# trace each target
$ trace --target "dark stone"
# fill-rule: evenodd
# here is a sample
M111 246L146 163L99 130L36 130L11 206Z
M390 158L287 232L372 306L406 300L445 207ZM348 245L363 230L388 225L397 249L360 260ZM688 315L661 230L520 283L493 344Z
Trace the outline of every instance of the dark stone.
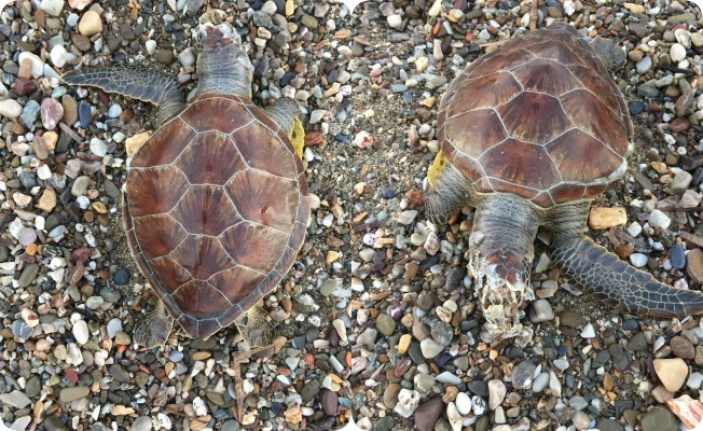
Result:
M304 386L301 392L301 396L303 404L305 404L313 400L317 396L320 391L320 382L317 380L312 380Z
M385 416L387 417L382 418L374 423L372 430L375 431L389 431L393 430L396 424L394 419L389 416Z
M672 245L669 256L669 260L674 268L681 269L685 267L686 263L686 257L683 248L680 244L676 243Z
M629 103L629 111L631 115L637 115L645 110L645 103L641 101L633 101Z
M421 350L420 343L416 342L412 342L409 347L408 352L408 353L410 357L416 364L420 364L425 362L425 360L424 355L423 355Z
M420 405L415 412L414 416L415 422L415 430L422 431L432 431L443 409L443 403L441 397L435 397Z
M117 270L113 276L113 282L117 285L127 285L131 277L131 275L129 271L123 268L121 268Z
M79 104L79 120L82 128L88 128L90 124L91 120L91 106L87 101L83 100Z
M338 407L338 394L330 390L324 389L326 390L322 391L321 402L323 409L328 416L332 416L336 414Z
M483 398L488 397L488 391L486 382L482 380L475 380L468 383L467 386L470 392Z
M623 425L616 421L611 419L602 419L597 422L596 429L599 429L601 431L623 431L624 429Z
M634 332L639 330L639 322L636 320L632 319L628 319L624 321L623 320L622 329L626 331L630 331Z

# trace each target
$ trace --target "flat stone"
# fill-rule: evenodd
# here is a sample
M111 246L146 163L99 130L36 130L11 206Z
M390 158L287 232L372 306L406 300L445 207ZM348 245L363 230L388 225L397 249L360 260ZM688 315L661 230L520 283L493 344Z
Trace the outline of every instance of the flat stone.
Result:
M505 385L501 380L497 379L493 379L488 382L489 402L489 407L491 411L495 410L504 400L507 393L507 389Z
M648 219L648 223L653 227L658 227L664 230L668 228L671 222L671 218L669 217L660 210L655 209L651 211Z
M435 397L420 405L415 412L414 416L415 426L414 430L421 431L431 431L435 429L435 426L444 407L441 397Z
M89 37L101 32L103 27L102 20L99 14L92 10L87 10L83 15L78 25L78 29L81 35Z
M678 422L674 414L664 407L656 406L647 412L641 420L642 431L678 431Z
M695 356L695 350L693 344L686 338L682 336L674 336L670 342L670 346L674 355L675 356L682 359L693 359Z
M86 386L79 386L75 387L64 388L60 390L59 397L59 402L66 403L87 397L90 393L90 388Z
M26 394L18 390L15 390L11 392L4 394L0 394L0 401L4 404L14 408L21 409L29 405L32 402Z
M429 359L433 359L438 355L444 350L444 346L439 344L430 338L426 338L420 343L420 347L424 358Z
M686 272L691 278L694 283L699 284L703 284L703 250L696 248L688 252L687 257Z
M512 383L514 388L519 389L524 389L530 386L533 380L536 367L535 364L528 360L525 360L519 364L513 370L511 378Z
M152 431L153 424L151 417L147 416L140 416L136 418L132 424L131 431Z
M19 117L22 112L22 106L18 102L13 99L8 99L0 101L0 116L2 116L13 119Z
M395 330L397 324L395 320L387 314L383 313L377 317L376 323L376 327L380 333L386 336L392 335Z
M655 359L653 362L654 368L657 375L666 389L671 392L676 392L682 387L688 375L688 367L683 359L677 358L671 359Z
M589 216L589 226L595 230L602 230L625 224L627 221L627 216L624 208L617 207L613 208L595 207L591 209Z
M533 302L529 310L529 317L531 322L535 323L539 323L548 321L553 320L555 316L550 303L544 299L538 299Z

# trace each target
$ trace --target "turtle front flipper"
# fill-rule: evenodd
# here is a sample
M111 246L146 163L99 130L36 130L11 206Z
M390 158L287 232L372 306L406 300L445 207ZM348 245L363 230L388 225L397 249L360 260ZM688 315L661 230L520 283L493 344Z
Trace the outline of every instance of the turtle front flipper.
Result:
M158 124L160 125L172 117L184 107L183 97L178 81L156 71L140 67L101 67L89 69L70 71L61 76L61 80L70 85L97 87L108 93L114 93L151 103L159 107Z
M286 97L281 97L265 109L266 114L278 125L280 126L289 137L297 155L302 158L305 134L302 123L299 117L301 113L299 104L296 100Z
M657 317L681 317L687 315L703 313L703 293L690 290L677 289L656 280L649 273L639 270L623 261L614 254L585 237L557 237L553 249L553 258L557 267L572 281L607 304L632 314Z

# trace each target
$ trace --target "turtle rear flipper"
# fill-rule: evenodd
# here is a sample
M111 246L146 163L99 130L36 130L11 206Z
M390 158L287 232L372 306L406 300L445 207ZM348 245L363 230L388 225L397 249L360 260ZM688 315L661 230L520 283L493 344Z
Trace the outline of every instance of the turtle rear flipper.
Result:
M622 261L614 254L585 237L556 237L553 252L553 258L557 266L569 279L608 304L628 313L656 317L678 317L703 313L703 293L690 290L677 289L656 280L650 274L640 270Z
M159 107L158 124L161 125L184 107L183 98L178 81L170 77L156 71L140 67L103 67L90 69L70 71L61 76L61 80L68 84L93 87L99 88L108 93L116 93L128 97L151 103Z
M155 308L144 317L137 325L134 332L134 343L140 346L144 346L147 349L164 346L173 327L174 320L168 313L162 301L158 300Z

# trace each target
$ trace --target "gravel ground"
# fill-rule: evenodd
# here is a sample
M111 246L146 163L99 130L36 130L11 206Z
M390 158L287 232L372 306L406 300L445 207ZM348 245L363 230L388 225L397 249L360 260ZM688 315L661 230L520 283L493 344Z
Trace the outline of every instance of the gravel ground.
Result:
M578 297L547 259L544 237L538 238L534 280L539 300L525 310L523 323L535 329L533 339L496 342L485 334L465 268L472 212L467 209L447 226L430 225L424 213L422 181L438 147L435 135L437 105L456 72L501 41L527 31L529 3L478 0L363 2L352 13L342 4L294 0L209 3L228 12L252 49L255 101L263 107L282 94L297 98L306 109L306 176L314 197L313 216L303 250L285 281L263 301L284 348L255 357L241 365L244 415L237 416L235 378L239 352L248 348L234 328L223 330L207 341L189 339L176 329L164 348L142 351L132 344L133 327L154 302L126 247L120 212L127 151L154 131L152 106L94 90L69 88L56 79L73 68L118 64L147 65L178 78L189 91L194 85L193 32L202 4L197 0L142 1L17 0L0 11L0 192L0 423L13 430L137 430L338 429L355 417L346 430L555 430L578 429L666 431L700 424L703 375L703 332L699 319L661 320L619 314L593 299ZM555 22L572 22L585 36L608 36L626 51L627 62L614 74L632 113L637 134L628 176L595 202L592 237L627 260L682 288L700 289L703 279L703 233L701 229L703 41L700 10L682 2L588 3L552 0L540 3L538 27Z

